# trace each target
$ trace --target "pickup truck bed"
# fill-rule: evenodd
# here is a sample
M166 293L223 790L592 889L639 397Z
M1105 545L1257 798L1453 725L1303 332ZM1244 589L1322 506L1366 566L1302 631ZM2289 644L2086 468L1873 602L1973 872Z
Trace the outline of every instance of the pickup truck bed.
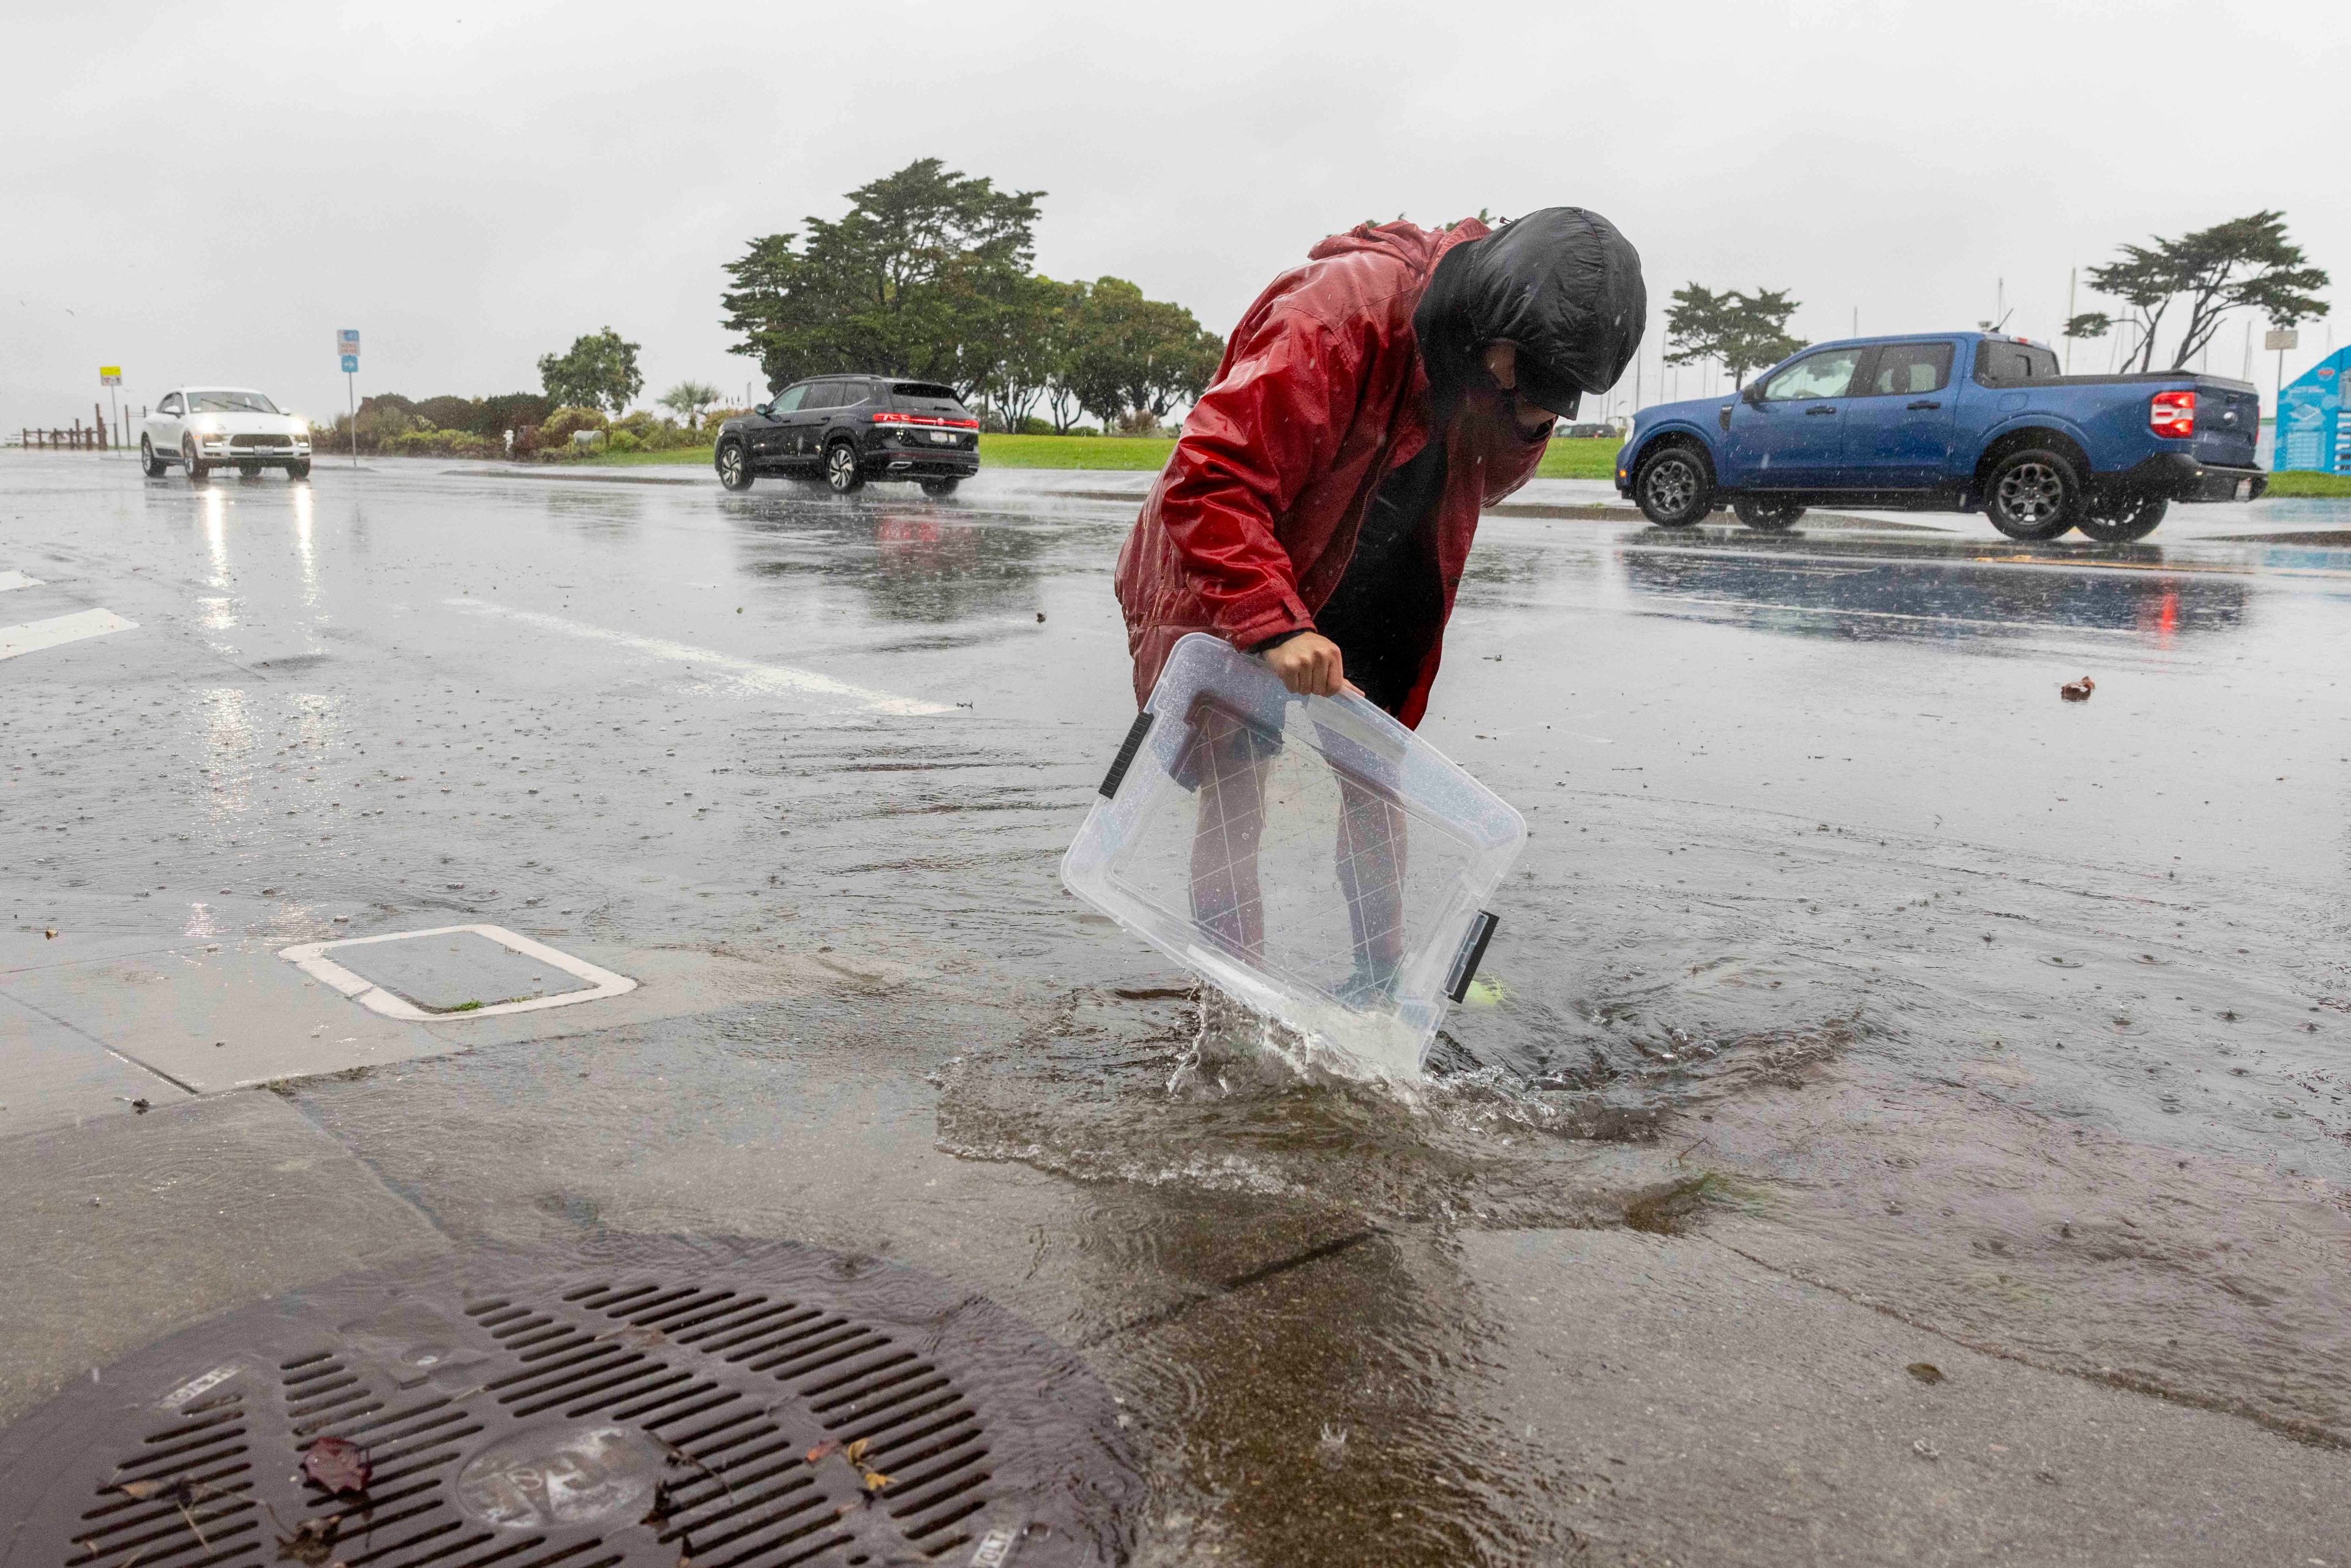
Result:
M2052 539L2074 528L2104 542L2144 538L2171 502L2253 498L2267 484L2253 457L2261 411L2250 383L2186 371L2064 377L2048 349L2003 336L1950 332L1814 345L1762 374L1737 396L1664 404L1641 411L1618 457L1617 486L1661 527L1688 526L1726 503L1753 528L1784 528L1813 504L1986 512L1997 528L2017 538Z

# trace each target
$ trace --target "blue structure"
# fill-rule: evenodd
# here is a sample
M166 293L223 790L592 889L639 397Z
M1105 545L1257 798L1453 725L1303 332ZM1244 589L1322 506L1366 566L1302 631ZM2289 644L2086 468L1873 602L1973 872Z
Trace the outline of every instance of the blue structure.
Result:
M2343 383L2351 368L2351 347L2330 355L2282 390L2275 430L2273 468L2276 471L2298 470L2351 474L2351 410L2346 410Z

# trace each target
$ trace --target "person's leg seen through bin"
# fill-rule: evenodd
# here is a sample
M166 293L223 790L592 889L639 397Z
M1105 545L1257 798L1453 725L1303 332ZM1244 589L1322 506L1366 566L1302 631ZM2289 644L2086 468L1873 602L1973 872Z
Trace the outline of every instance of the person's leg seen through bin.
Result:
M1343 993L1349 1001L1370 1002L1385 998L1393 992L1405 944L1403 888L1407 850L1405 817L1384 793L1338 773L1340 801L1335 859L1340 889L1346 901L1353 946L1354 970Z
M1202 714L1195 749L1198 809L1191 853L1190 899L1194 921L1202 931L1256 961L1263 956L1263 905L1259 880L1258 850L1264 825L1263 797L1267 759L1262 741L1242 723L1212 709Z

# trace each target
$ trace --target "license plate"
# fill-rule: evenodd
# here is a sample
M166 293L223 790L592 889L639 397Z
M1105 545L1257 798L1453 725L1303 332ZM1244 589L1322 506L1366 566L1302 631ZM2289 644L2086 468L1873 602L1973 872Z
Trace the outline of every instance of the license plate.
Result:
M2239 501L2245 501L2251 499L2252 486L2250 479L2240 479L2235 486L2234 498Z
M955 444L957 438L952 432L935 431L930 433L930 439L934 444Z

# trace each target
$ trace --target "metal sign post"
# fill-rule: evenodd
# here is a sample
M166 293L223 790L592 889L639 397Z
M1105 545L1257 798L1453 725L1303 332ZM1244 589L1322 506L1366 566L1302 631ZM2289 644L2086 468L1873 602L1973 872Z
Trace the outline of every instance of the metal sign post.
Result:
M352 467L359 467L356 423L355 377L359 365L360 337L359 330L345 329L337 331L337 348L340 360L340 366L347 377L347 399L350 413Z
M121 371L120 366L101 366L99 370L101 384L110 389L110 406L113 415L114 447L120 450L123 445L123 434L120 427L120 418L118 389L121 383Z
M2276 351L2277 355L2273 410L2273 422L2282 419L2283 357L2284 352L2298 347L2298 329L2269 329L2265 333L2263 348ZM2273 423L2273 468L2276 465L2277 436L2283 433L2283 424Z

